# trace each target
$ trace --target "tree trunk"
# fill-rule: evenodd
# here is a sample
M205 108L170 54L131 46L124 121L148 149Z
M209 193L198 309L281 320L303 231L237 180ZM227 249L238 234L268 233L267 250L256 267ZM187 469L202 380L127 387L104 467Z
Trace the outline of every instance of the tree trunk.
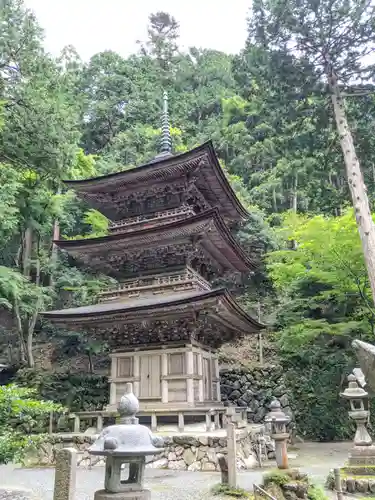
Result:
M27 328L27 336L26 349L28 365L30 368L34 368L35 365L33 353L33 337L36 323L39 312L41 302L39 298L35 305L35 309L28 323ZM40 287L40 238L39 234L36 243L36 260L35 269L36 273L35 280L35 284Z
M293 182L292 201L292 207L291 207L294 213L297 213L298 199L297 195L298 183L298 173L296 172L294 176Z
M327 75L332 93L331 98L337 127L340 137L340 142L344 157L345 164L349 187L355 212L356 220L360 237L371 290L374 303L375 303L375 226L372 219L369 202L363 176L355 149L351 132L347 120L343 101L338 84L336 75L332 67Z
M277 201L276 191L274 187L272 191L273 203L273 210L276 214L278 212Z
M88 354L89 368L89 372L90 374L94 374L94 366L92 354L89 350L87 353Z
M24 234L23 257L23 275L30 279L32 248L32 244L33 238L32 229L29 225L26 230Z
M26 348L27 360L29 368L34 368L35 365L33 353L33 336L38 315L40 306L40 301L38 300L33 313L29 321L27 331L27 339Z
M52 240L53 238L52 244L51 257L52 271L50 277L50 286L53 286L53 275L54 265L56 264L57 260L57 254L58 248L54 241L59 239L60 237L60 229L59 220L55 219L53 227L53 233ZM60 194L60 189L58 189L56 194Z
M14 305L14 312L16 323L16 328L19 342L20 354L20 359L21 363L26 363L26 345L23 334L23 328L20 310L18 301L16 298Z

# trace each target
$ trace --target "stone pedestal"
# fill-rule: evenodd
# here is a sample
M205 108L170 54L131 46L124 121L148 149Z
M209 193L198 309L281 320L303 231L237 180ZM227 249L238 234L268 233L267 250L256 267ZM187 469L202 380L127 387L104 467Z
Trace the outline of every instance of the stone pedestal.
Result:
M354 446L349 453L348 462L349 466L375 466L375 448L374 444L369 446Z
M110 493L104 490L99 490L95 492L94 496L94 500L151 500L151 494L150 490L144 489L137 491L129 491L117 493Z
M289 437L289 433L282 433L278 434L271 434L272 439L274 439L275 443L275 450L276 462L279 469L289 469L289 466L287 450L287 441Z

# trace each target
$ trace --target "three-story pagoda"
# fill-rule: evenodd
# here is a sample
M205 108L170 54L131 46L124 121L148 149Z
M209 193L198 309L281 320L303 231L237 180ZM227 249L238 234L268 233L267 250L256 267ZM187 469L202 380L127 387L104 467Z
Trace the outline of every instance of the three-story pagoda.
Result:
M110 409L116 407L127 382L131 382L143 409L209 406L220 404L219 370L216 349L226 342L259 331L261 325L244 311L225 288L211 288L210 281L227 273L248 273L255 266L232 236L228 227L244 219L247 214L229 184L220 166L211 141L180 155L172 155L167 111L164 107L161 153L150 162L137 168L88 180L66 181L66 185L76 190L77 194L111 221L109 235L90 239L55 241L57 245L78 261L95 270L100 270L118 281L118 287L103 292L97 305L45 312L44 316L54 323L73 330L85 331L94 338L103 338L112 346L110 384Z

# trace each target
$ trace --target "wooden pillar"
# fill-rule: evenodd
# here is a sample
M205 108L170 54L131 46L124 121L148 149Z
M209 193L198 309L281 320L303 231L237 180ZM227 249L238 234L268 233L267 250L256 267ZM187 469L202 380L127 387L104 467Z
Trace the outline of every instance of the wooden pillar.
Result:
M151 416L151 430L154 432L158 431L157 430L157 417L156 413L152 413Z
M206 418L206 432L211 432L212 430L212 415L210 411L207 411L205 418Z
M49 417L49 434L51 435L53 432L53 423L54 415L53 411L51 411Z
M110 405L112 405L116 406L117 403L116 398L116 384L115 382L111 382L110 385Z
M100 433L102 431L103 427L103 417L102 415L98 415L97 418L97 431Z
M110 388L110 399L109 401L110 405L116 405L117 403L117 397L116 384L115 382L117 374L117 357L116 357L112 355L111 358L111 367Z
M220 414L217 410L214 415L214 423L215 429L220 429Z
M138 354L134 352L133 359L133 372L134 382L133 387L134 395L139 398L140 388L140 358Z
M216 355L214 359L215 371L215 376L217 380L216 385L216 399L217 401L221 401L220 381L219 363L217 358Z
M187 395L187 402L193 404L194 402L194 382L193 378L194 372L194 363L193 354L192 350L188 350L187 352L186 350L186 361L187 375L188 377L186 381Z
M198 398L199 402L203 402L204 400L203 378L203 357L201 352L199 352L198 355L198 374L200 378L199 377L198 388Z
M178 415L178 431L180 432L184 432L184 416L183 412L179 412Z
M75 414L74 417L74 433L80 433L80 418L79 416Z
M168 382L169 381L164 378L168 375L168 354L166 353L162 353L161 360L161 373L162 377L161 384L161 399L162 403L168 403L169 399L168 398Z

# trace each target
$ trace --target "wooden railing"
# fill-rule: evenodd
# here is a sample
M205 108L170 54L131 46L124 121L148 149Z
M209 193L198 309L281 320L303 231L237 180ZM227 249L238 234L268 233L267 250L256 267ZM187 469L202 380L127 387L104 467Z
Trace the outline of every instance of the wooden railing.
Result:
M124 232L133 231L137 229L139 225L150 227L159 224L159 222L172 222L180 220L190 215L194 215L194 212L192 208L188 206L183 206L172 209L147 215L147 214L112 222L110 225L110 232Z
M191 287L195 284L199 286L202 290L209 290L210 286L208 282L196 272L189 268L178 272L156 276L146 276L121 283L115 287L105 291L100 294L99 302L101 302L118 299L122 296L127 296L130 298L134 296L138 296L143 292L159 293L159 291L164 289L177 291L177 288L182 287L186 288Z

